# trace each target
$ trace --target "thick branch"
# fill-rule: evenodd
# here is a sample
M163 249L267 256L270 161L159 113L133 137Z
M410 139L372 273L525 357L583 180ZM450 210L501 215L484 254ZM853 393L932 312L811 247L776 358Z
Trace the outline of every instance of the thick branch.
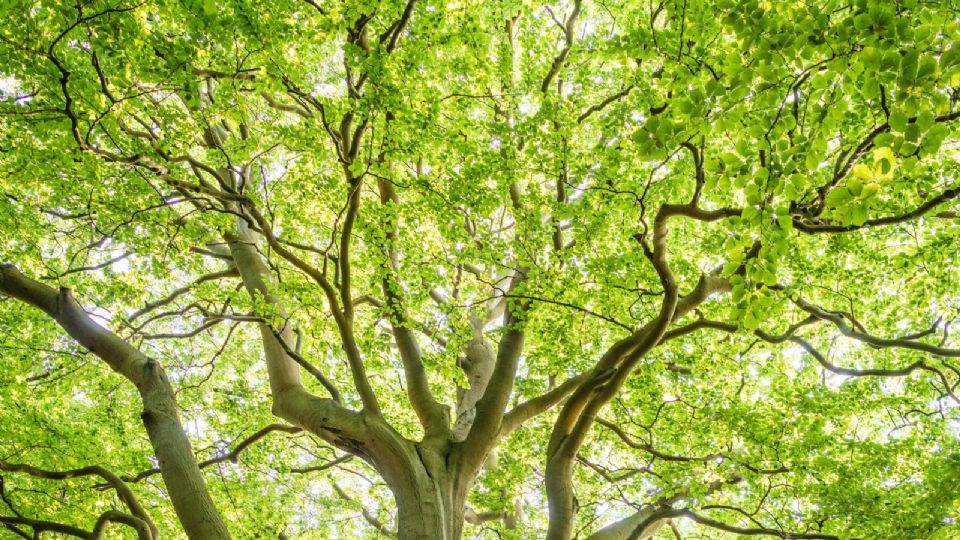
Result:
M551 390L541 395L519 404L505 414L501 428L501 436L505 436L531 418L535 417L563 401L568 396L577 389L580 384L587 380L588 374L584 373L568 379Z
M419 345L411 327L411 322L405 310L397 273L398 258L394 246L398 232L399 216L392 213L399 211L399 199L392 185L381 178L377 183L382 204L390 210L386 230L384 252L386 259L384 266L387 274L382 281L382 289L387 300L386 304L393 333L404 368L408 398L428 437L434 435L445 435L448 429L449 418L441 404L437 402L429 387L429 382L423 364Z
M138 540L153 540L158 537L153 534L151 529L146 522L139 518L122 512L110 510L101 514L91 532L72 526L56 522L26 518L19 516L0 516L0 522L15 531L20 532L15 526L19 525L30 527L34 533L32 538L37 539L41 538L41 533L48 532L80 538L87 540L102 540L110 523L114 522L128 525L136 531Z
M265 303L273 307L277 319L284 321L283 327L275 329L265 321L259 323L260 330L270 383L274 413L292 423L298 425L340 447L357 453L362 441L366 439L367 433L359 414L343 407L333 400L319 398L310 394L303 386L298 363L286 352L293 349L295 342L291 326L287 322L286 310L279 300L270 293L267 281L271 275L255 246L256 234L239 223L241 237L228 235L227 239L236 265L247 290L255 298L262 298Z
M172 388L161 366L115 334L97 325L77 303L68 289L62 287L59 292L24 275L11 265L0 265L0 292L37 307L59 323L70 336L136 385L143 401L142 419L160 464L160 468L176 512L188 536L192 539L212 540L231 538L210 496L179 418L179 412Z
M664 294L660 310L657 316L632 335L616 343L603 355L589 375L568 400L557 419L548 446L546 481L550 518L547 538L551 540L566 540L571 536L575 512L572 479L573 461L601 408L615 396L637 363L660 342L671 323L703 301L714 291L728 289L730 283L715 275L702 276L692 294L679 298L677 284L667 261L665 244L668 220L676 215L709 222L736 215L733 209L704 210L691 203L684 205L663 205L657 213L653 227L652 249L641 234L637 237L660 279Z
M244 208L263 233L264 237L273 251L315 280L322 289L330 307L331 313L337 326L355 385L365 409L374 414L381 415L379 403L367 377L358 346L354 337L352 323L341 309L336 290L323 273L293 253L277 240L269 223L252 203L248 203ZM245 222L238 222L238 227L242 228L240 237L231 236L227 238L232 250L236 256L235 247L246 245L243 257L249 269L254 269L254 265L260 265L256 273L261 276L269 276L255 247L256 233L246 227ZM262 284L254 287L261 290L260 295L266 290L262 277L257 279ZM245 269L240 268L242 276ZM294 342L288 339L288 345ZM244 277L245 284L249 281Z
M528 308L528 304L515 300L508 300L504 324L507 330L499 342L493 371L484 393L476 405L476 415L472 426L463 444L464 452L462 466L468 475L477 471L489 449L494 443L513 388L514 380L523 346L525 337L520 318ZM512 293L515 288L526 279L525 271L521 270L512 278L508 293Z
M563 48L554 59L549 70L541 84L541 92L545 94L548 92L551 82L559 72L566 60L569 54L573 44L574 34L574 26L582 8L582 0L574 0L574 4L573 9L566 20L564 26L564 32L565 44Z
M34 532L34 538L39 538L41 532L52 532L84 539L89 539L90 533L82 529L72 526L60 523L42 520L31 519L23 517L5 516L0 516L0 523L7 525L20 525L32 528Z

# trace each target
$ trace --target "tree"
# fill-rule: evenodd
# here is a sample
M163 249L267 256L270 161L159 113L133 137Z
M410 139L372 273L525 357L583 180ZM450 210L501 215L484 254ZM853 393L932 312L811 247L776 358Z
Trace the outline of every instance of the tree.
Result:
M89 0L78 3L16 0L0 5L0 262L0 348L0 522L7 537L156 538L530 538L611 540L653 538L951 538L958 534L960 455L957 425L960 344L951 329L960 314L957 131L960 70L958 10L949 2L692 0L535 3L421 1Z

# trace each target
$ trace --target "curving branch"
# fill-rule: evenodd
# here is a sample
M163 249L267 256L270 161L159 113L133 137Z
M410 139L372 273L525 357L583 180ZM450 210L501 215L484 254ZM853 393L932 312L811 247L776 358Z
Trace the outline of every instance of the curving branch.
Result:
M849 313L827 311L798 297L794 302L799 308L820 320L827 321L833 324L845 336L868 344L876 348L899 348L910 349L928 353L936 356L956 358L960 358L960 349L952 349L920 342L909 338L895 338L891 339L874 336L859 328L852 327L846 323L845 319L855 320Z
M332 485L335 492L343 499L360 507L361 514L365 521L379 533L387 536L391 538L396 538L397 533L388 527L382 522L361 502L356 501L353 497L348 494L334 481Z
M679 296L677 284L666 257L666 239L669 220L677 215L711 223L737 214L737 210L727 208L708 210L700 209L693 201L687 204L665 204L658 210L653 227L652 248L643 233L635 236L658 275L664 292L660 310L656 317L635 332L611 346L598 361L587 377L567 400L554 425L547 451L546 483L550 518L547 538L553 540L566 540L571 536L575 512L572 480L573 462L599 412L616 394L639 361L662 340L671 323L695 308L711 294L730 289L730 283L716 272L701 277L693 291L685 296Z
M140 518L126 513L111 510L103 513L98 519L92 531L88 537L91 540L102 540L106 532L108 526L112 523L118 523L126 525L134 529L137 534L138 540L153 540L159 537L151 532L152 530L147 523Z
M12 463L4 460L0 460L0 470L10 472L27 474L35 477L54 480L63 480L87 476L99 476L111 487L115 490L120 499L130 511L132 517L136 518L140 524L146 525L148 538L159 539L159 531L133 492L121 478L104 467L97 465L63 471L56 471L43 469L25 464Z
M74 273L89 272L103 269L127 258L133 254L129 252L124 252L119 255L97 264L83 266L68 269L60 273L48 276L47 277L51 279L60 279Z
M689 490L685 488L670 496L662 496L652 504L644 505L636 512L604 527L587 537L586 540L623 540L632 539L636 540L650 538L665 525L669 522L670 517L661 516L656 512L667 509L672 509L672 505L676 504L685 500L689 497ZM731 484L735 484L743 480L738 476L734 476L724 480L719 480L709 483L706 487L706 494L712 494Z
M174 290L167 296L161 299L148 303L141 309L131 314L128 319L131 323L136 319L156 309L167 305L171 303L179 297L187 293L195 287L203 283L222 279L230 277L239 277L239 273L234 265L226 269L211 273L198 277L183 287Z
M848 232L873 227L906 222L924 216L937 207L960 196L960 186L956 186L943 191L911 210L902 214L869 219L860 225L849 224L845 225L800 219L794 219L794 227L799 231L810 234L823 233L837 233Z
M333 400L337 403L342 405L342 400L340 392L337 388L316 366L311 363L298 352L292 349L279 331L270 326L269 329L286 354L317 380L328 392Z
M574 0L574 6L563 25L565 45L554 59L548 71L541 84L540 90L545 95L548 91L551 83L565 63L568 56L573 45L574 33L574 27L578 17L582 9L582 0Z
M517 405L505 414L502 423L501 436L505 436L531 418L539 415L560 403L578 388L588 377L588 373L582 373L565 381L551 390Z
M300 365L287 352L295 347L295 340L290 325L286 324L276 333L272 326L263 321L258 324L260 331L269 377L274 413L288 421L322 437L336 446L357 453L368 436L368 431L359 414L344 407L332 399L322 399L309 393L304 387L300 374ZM258 234L243 226L243 221L237 221L240 235L228 234L229 247L248 293L255 298L260 298L275 310L279 320L287 320L286 310L279 300L270 293L268 281L271 275L255 245ZM359 372L354 371L365 406L368 398L377 404L368 385L369 395L364 396L364 388L358 383L367 379L361 364ZM277 246L284 249L274 238L271 242L272 233L267 228L264 235L279 254ZM337 297L329 283L320 275L323 284L329 287L330 301L335 303ZM269 227L268 223L251 208L251 212L263 226ZM330 308L342 319L342 315L333 303ZM359 363L359 351L355 349L357 356L353 359ZM352 339L352 333L347 333L342 337ZM371 412L380 413L377 405ZM349 331L349 325L340 328ZM348 360L352 357L348 348Z
M273 432L299 433L303 431L300 427L281 424L270 424L259 430L253 434L241 440L229 451L218 456L201 461L198 465L201 469L206 468L212 465L228 461L237 464L240 453L253 444L257 442ZM123 480L127 482L134 483L141 481L160 472L158 468L145 470L131 477L124 477Z
M298 104L296 105L292 105L280 102L267 92L264 91L259 93L270 107L271 107L282 112L290 113L298 115L304 118L312 118L313 114L310 110Z
M391 183L379 178L377 183L381 204L391 210L386 229L383 250L385 258L384 265L386 273L381 282L391 327L404 369L408 398L411 405L425 431L427 437L445 437L449 428L449 415L446 410L436 399L430 389L427 374L423 364L421 351L413 330L414 326L406 312L401 292L402 288L397 277L399 260L394 245L398 232L399 216L392 213L399 210L399 198Z
M619 341L604 354L591 372L588 381L581 385L567 401L556 420L547 449L546 484L548 497L549 519L547 538L551 540L566 540L571 536L576 510L572 485L573 462L601 408L612 399L636 364L658 343L676 314L679 297L677 283L666 258L667 223L670 217L683 212L679 206L664 205L658 212L654 222L653 248L641 239L644 253L655 268L664 291L660 310L655 318L629 337Z
M282 244L276 237L270 224L251 201L246 198L243 207L249 217L262 233L263 237L275 253L304 272L320 286L328 302L330 311L336 323L355 385L365 409L377 415L381 415L381 407L367 375L359 348L354 335L352 320L341 306L337 290L324 273L296 255ZM258 233L248 226L248 221L238 220L239 234L227 234L226 238L245 284L250 293L270 299L272 304L279 305L277 299L269 295L264 277L269 275L259 253L256 248Z
M732 525L698 514L687 508L677 509L667 507L651 512L648 517L638 524L625 540L639 540L650 537L645 534L653 523L668 519L685 518L707 527L744 536L764 536L780 538L787 540L839 540L839 536L819 533L801 533L763 527L744 528Z
M475 405L475 418L463 443L464 457L461 463L462 470L469 477L476 473L484 461L489 450L495 444L512 390L525 338L525 333L520 319L529 308L529 302L515 301L506 303L504 318L504 325L507 329L498 345L491 375L482 395ZM513 277L507 291L509 295L526 280L526 269L519 269Z
M889 132L891 128L888 122L884 122L871 130L849 153L842 151L834 167L834 173L829 182L817 188L816 198L808 205L808 210L814 215L819 215L823 210L828 193L838 185L848 174L853 167L873 146L875 139L882 134ZM938 116L933 120L937 123L946 123L960 118L960 111ZM814 232L842 232L842 230L819 229ZM917 123L916 117L908 119L909 124ZM853 230L849 229L840 228L844 230ZM897 221L886 221L890 223Z
M754 330L753 334L767 342L777 344L789 341L798 345L814 358L823 368L838 375L853 377L904 377L918 370L927 371L935 374L942 384L947 395L960 404L960 398L954 392L957 384L951 385L945 373L923 360L917 360L901 368L870 368L862 369L841 367L832 363L820 352L807 341L795 334L800 328L821 321L831 321L844 335L863 342L877 348L903 348L927 352L936 356L953 357L960 355L960 351L914 341L908 337L896 339L886 339L875 337L861 330L850 327L843 319L847 314L826 311L799 298L794 301L811 315L800 321L789 326L783 334L775 335L761 329ZM740 328L734 324L700 318L694 322L668 332L665 338L673 339L700 329L713 329L731 333L739 332Z
M91 532L73 526L51 521L32 519L19 516L0 516L0 523L4 524L7 528L22 537L36 539L40 538L42 533L47 532L76 537L86 540L102 540L110 523L119 523L129 526L136 531L138 540L154 540L158 538L147 523L139 518L122 512L110 510L100 515ZM33 536L25 535L16 525L30 527L34 532Z
M223 322L227 318L223 317L210 318L203 321L200 325L193 329L183 332L164 332L153 334L143 334L141 339L148 340L182 339L194 337L207 330Z
M724 453L720 452L713 453L703 456L685 456L669 454L658 450L648 443L642 443L637 441L616 424L599 417L596 422L608 429L630 447L644 452L650 455L655 459L672 462L695 462L704 463L716 460L730 461L758 474L781 474L791 471L788 467L783 466L771 469L761 468L739 461Z
M582 123L593 114L601 111L609 105L626 97L637 87L631 84L626 86L624 89L606 98L599 103L591 106L577 117L577 123Z
M90 533L82 529L72 526L60 523L17 516L0 516L0 523L9 526L17 526L17 525L29 527L33 530L34 534L31 538L39 538L41 533L50 532L85 539L90 539Z
M953 392L957 385L951 385L943 371L929 365L922 360L918 360L902 368L896 369L860 369L842 368L831 363L817 350L806 341L801 338L794 336L789 339L801 347L826 369L836 374L851 377L875 376L880 377L904 377L918 370L924 370L935 374L942 384L947 395L956 402L960 404L960 398Z
M408 0L399 19L391 24L387 31L380 36L380 40L381 44L385 44L385 48L388 53L393 52L397 46L401 34L405 29L411 18L417 0Z

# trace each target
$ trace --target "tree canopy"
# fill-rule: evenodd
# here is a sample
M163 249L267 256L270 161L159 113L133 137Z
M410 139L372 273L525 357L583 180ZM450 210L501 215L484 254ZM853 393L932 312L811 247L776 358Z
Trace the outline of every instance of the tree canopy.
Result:
M627 540L649 538L956 538L960 516L960 338L960 219L957 141L960 103L960 11L952 1L563 0L556 3L464 0L11 0L0 3L0 507L2 538L303 538Z

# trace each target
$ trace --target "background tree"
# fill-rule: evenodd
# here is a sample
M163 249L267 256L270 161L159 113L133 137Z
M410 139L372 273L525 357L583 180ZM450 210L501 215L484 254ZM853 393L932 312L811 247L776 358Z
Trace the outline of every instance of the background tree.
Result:
M0 4L0 262L0 349L0 523L5 537L156 538L533 538L601 540L757 536L789 538L953 538L957 533L959 343L950 330L958 318L957 139L960 13L950 2L880 1L771 2L715 0L561 2L156 0L14 1Z

